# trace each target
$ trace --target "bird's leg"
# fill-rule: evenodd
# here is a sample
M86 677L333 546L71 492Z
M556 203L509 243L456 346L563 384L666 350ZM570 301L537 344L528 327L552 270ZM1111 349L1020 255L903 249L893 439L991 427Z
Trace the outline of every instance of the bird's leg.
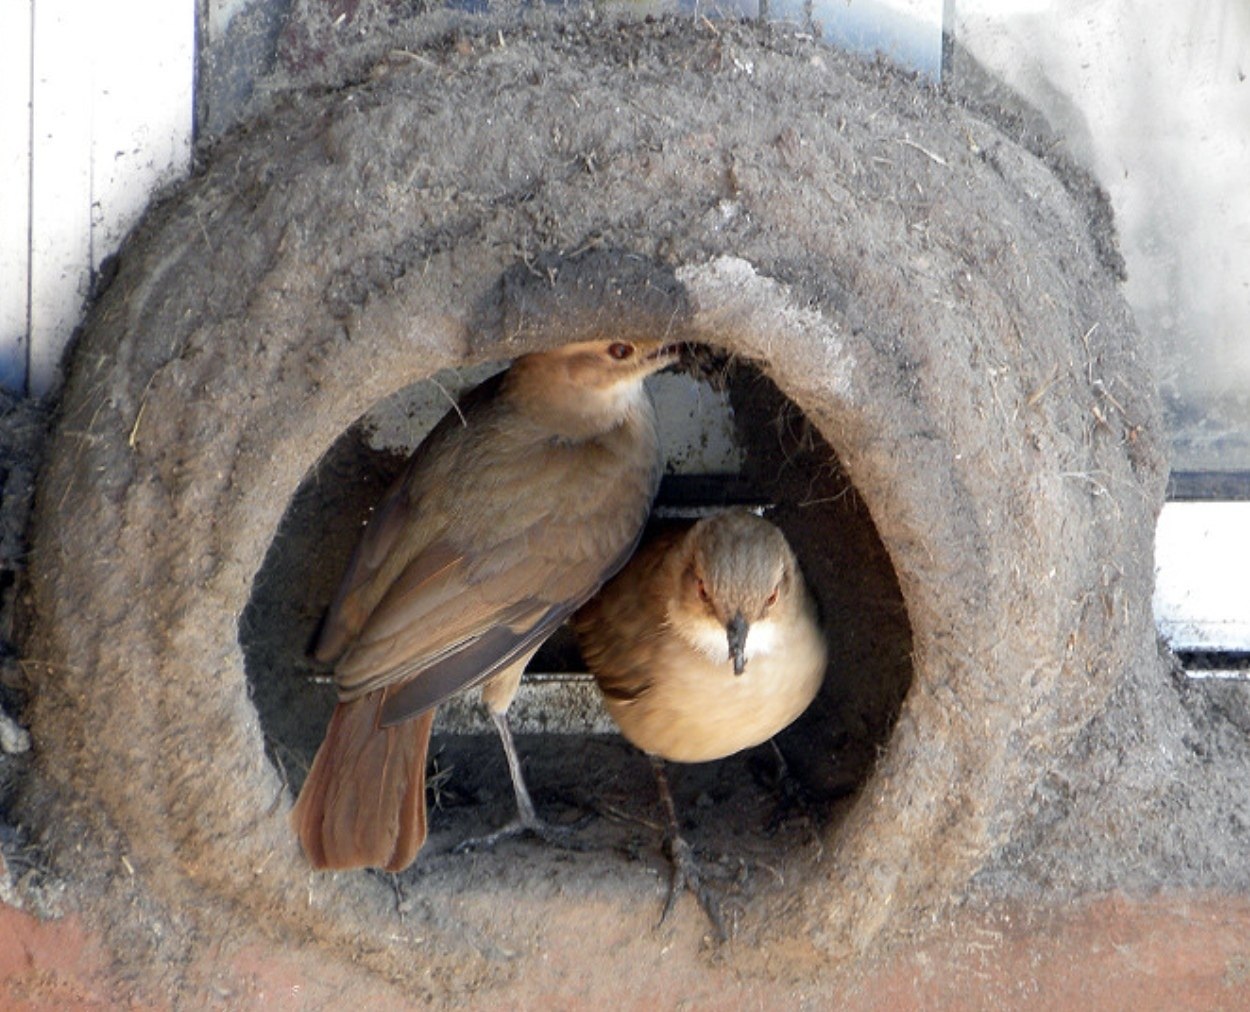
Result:
M518 821L524 826L537 826L540 822L526 785L518 753L510 730L505 711L501 712L492 712L492 718L496 726L505 753L518 811Z
M659 924L663 924L673 909L678 894L686 888L695 895L713 927L718 941L725 942L728 937L718 898L704 881L691 847L681 836L674 802L669 785L663 758L649 755L655 776L668 827L667 846L672 867L668 893Z
M529 833L558 846L576 848L570 836L583 826L585 819L568 826L551 825L538 816L525 782L518 753L507 721L506 710L490 710L504 750L516 799L517 816L504 826L489 834L464 840L454 848L457 853L475 849L488 849L503 840Z
M797 812L800 819L810 828L813 823L805 792L800 782L792 775L789 765L774 738L770 738L769 742L776 761L776 787L780 795L774 810L766 824L765 831L770 834L774 833L790 818L791 814Z

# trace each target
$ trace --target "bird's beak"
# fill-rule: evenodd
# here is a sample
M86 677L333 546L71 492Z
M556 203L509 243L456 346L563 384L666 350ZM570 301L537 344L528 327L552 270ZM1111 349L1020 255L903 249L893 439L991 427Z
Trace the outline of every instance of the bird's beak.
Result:
M726 628L729 648L729 655L733 663L734 673L737 677L744 672L746 665L745 647L749 626L740 611L733 616Z
M654 372L680 361L682 354L682 345L673 343L659 345L645 355L645 361Z

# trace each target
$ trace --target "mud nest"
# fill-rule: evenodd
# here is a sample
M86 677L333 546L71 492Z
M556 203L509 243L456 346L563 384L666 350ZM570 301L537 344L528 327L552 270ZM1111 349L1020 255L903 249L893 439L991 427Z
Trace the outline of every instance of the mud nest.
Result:
M1151 537L1165 477L1153 384L1094 223L1102 210L1074 197L1046 165L941 94L881 67L851 61L787 31L632 23L469 31L384 60L355 85L294 95L216 147L200 174L151 214L126 251L78 346L38 496L28 668L36 680L31 729L43 746L26 816L53 855L92 880L127 944L154 945L136 910L204 936L213 917L263 925L278 936L350 946L353 958L437 996L508 978L552 946L570 901L601 919L575 941L610 973L635 951L612 934L649 932L659 893L593 853L505 862L490 876L437 864L405 885L403 946L395 942L391 886L368 876L310 876L285 822L292 794L270 752L250 690L239 626L288 506L328 449L371 405L436 372L588 337L657 335L715 346L753 365L816 430L879 538L910 629L910 689L860 791L812 846L780 858L772 897L743 922L754 942L738 968L762 972L784 952L821 967L916 929L961 890L1020 823L1026 797L1128 668L1154 662ZM816 590L829 600L838 569L879 563L838 556L839 522L793 518ZM111 877L120 853L135 873L122 887ZM872 627L847 625L872 648Z

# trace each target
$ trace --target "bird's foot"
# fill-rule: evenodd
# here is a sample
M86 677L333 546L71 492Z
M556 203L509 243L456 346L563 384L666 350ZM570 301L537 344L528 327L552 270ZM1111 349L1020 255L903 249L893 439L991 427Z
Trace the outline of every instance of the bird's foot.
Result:
M796 820L805 827L811 827L814 823L806 791L798 781L788 775L780 779L775 788L777 792L776 803L764 827L765 832L769 837L778 832L786 823Z
M681 836L673 835L667 841L668 854L672 868L668 893L658 927L663 925L674 907L678 895L687 889L695 896L712 925L717 942L724 943L730 938L726 927L720 897L710 888L690 846Z
M491 833L466 839L453 848L453 853L460 854L473 851L492 849L502 841L528 835L536 837L551 845L568 850L584 850L586 845L576 836L594 818L589 814L570 824L553 824L534 816L519 815L507 824Z
M814 822L807 792L800 781L793 775L788 764L776 743L771 741L775 762L773 771L765 771L766 763L758 763L751 768L761 786L776 793L776 803L764 826L765 835L773 836L788 822L795 819L810 832L814 832Z

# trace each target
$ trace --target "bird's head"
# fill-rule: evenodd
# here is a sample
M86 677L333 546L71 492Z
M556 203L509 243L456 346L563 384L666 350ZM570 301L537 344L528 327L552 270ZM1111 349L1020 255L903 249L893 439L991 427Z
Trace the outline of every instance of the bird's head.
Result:
M744 511L733 511L711 516L694 525L686 535L684 561L676 603L669 613L675 629L693 645L713 659L731 662L735 675L742 675L751 657L772 650L781 622L792 608L800 577L794 555L780 530L771 523Z
M680 356L680 346L655 340L629 340L618 339L576 342L546 351L524 355L515 360L510 370L509 385L545 423L572 436L587 434L613 427L646 399L642 384L647 376L677 362Z

